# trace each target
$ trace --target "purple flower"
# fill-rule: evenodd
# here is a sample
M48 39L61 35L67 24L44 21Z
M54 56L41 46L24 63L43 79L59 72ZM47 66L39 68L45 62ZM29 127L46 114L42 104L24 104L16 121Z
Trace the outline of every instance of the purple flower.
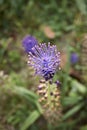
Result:
M29 62L28 60L29 65L33 67L35 70L35 74L39 75L45 78L45 80L49 80L49 79L53 78L54 75L56 71L59 67L60 61L60 52L58 52L55 45L53 45L51 46L49 42L47 46L44 42L43 44L37 45L35 45L32 49L34 53L34 55L31 53L29 53Z
M77 54L76 53L72 53L70 58L70 62L73 64L77 63L79 59Z
M33 53L32 49L36 44L37 46L38 42L33 36L28 35L24 37L22 41L23 46L26 52L29 53L29 52Z

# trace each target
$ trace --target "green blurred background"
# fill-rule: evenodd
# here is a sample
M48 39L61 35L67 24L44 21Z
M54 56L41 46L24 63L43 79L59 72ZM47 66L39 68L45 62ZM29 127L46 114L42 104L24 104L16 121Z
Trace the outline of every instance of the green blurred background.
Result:
M81 63L81 57L82 53L81 48L85 34L87 37L87 0L29 0L0 0L0 130L59 130L87 130L87 90L86 85L87 87L87 76L82 72L82 68L84 68ZM24 52L21 42L23 37L28 34L35 36L39 42L46 42L46 44L49 40L52 44L56 44L58 48L61 52L61 71L57 72L54 78L56 80L60 80L62 84L61 91L62 116L62 122L57 121L57 124L51 125L45 118L46 115L42 116L42 106L39 104L38 99L36 92L37 87L39 83L40 78L33 76L32 68L31 70L27 64L27 56ZM75 53L79 56L79 61L75 64L70 63L70 57L73 51Z

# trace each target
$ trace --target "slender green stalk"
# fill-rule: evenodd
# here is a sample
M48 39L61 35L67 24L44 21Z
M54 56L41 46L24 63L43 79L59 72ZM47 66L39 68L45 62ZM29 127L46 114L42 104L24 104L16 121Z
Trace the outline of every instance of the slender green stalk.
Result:
M70 68L70 60L69 62L70 56L70 47L68 43L68 47L67 54L68 54L67 63L65 69L65 77L63 83L64 88L63 89L63 93L62 91L63 95L63 97L68 88L67 86L68 84L67 85L68 81L68 77Z
M50 106L51 102L51 94L50 96L51 90L49 82L47 82L48 92L48 103Z

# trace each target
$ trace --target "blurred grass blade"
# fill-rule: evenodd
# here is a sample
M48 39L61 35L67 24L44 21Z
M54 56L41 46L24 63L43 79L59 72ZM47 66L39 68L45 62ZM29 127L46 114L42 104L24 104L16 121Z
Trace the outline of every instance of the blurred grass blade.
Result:
M87 130L87 125L83 126L79 129L82 130Z
M74 88L77 89L81 94L85 94L87 91L86 87L82 84L75 80L72 80L71 83L72 87L76 87Z
M26 129L30 127L30 125L31 125L39 118L40 114L39 112L35 110L35 111L32 112L30 116L29 114L29 116L25 121L22 126L20 130L28 130Z
M77 7L78 7L82 14L87 15L86 6L85 0L76 0Z
M38 97L37 95L30 91L22 87L14 87L14 91L19 94L23 95L27 95L35 99L39 98Z
M38 110L42 115L43 111L40 104L37 102L36 101L36 105L38 109Z
M42 114L43 112L41 107L39 103L38 102L38 96L32 92L24 88L20 87L14 87L15 92L19 95L23 97L29 101L33 103L35 103L33 104L37 107L38 111Z
M64 104L62 104L66 106L69 105L73 105L77 103L78 101L82 100L82 97L80 96L76 96L78 97L65 97L63 100Z
M80 110L83 105L83 103L79 104L71 109L64 115L62 119L65 120L73 115Z

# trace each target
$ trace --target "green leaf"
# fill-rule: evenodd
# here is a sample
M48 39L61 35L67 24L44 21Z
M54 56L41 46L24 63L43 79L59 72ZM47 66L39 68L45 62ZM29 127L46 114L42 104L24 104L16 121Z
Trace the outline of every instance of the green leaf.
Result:
M35 111L32 112L30 116L29 114L29 116L25 121L21 127L20 130L25 130L31 126L29 125L31 125L39 118L40 114L39 112L35 110Z
M86 6L85 0L76 0L76 3L78 7L82 14L87 15Z
M26 95L35 99L39 98L38 97L37 95L30 91L22 87L14 87L14 91L17 93L22 95Z
M79 129L82 130L87 130L87 125L83 126Z
M83 103L82 103L80 104L79 104L73 108L68 111L63 117L62 119L65 120L73 115L80 110L83 105Z
M63 100L65 106L70 105L74 105L75 104L83 98L79 96L75 97L65 97Z
M40 104L37 102L36 101L36 105L38 109L38 110L42 115L43 111Z
M77 89L81 94L85 94L87 91L86 87L77 81L76 80L72 80L71 83L72 87L76 87L74 88Z

